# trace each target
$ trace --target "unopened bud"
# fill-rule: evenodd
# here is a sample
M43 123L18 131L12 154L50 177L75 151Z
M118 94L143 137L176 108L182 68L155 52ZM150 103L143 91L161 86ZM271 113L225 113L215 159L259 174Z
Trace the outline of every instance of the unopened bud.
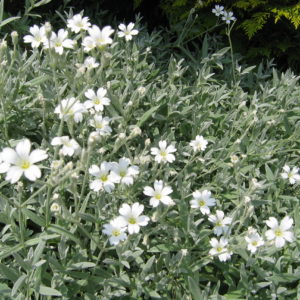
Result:
M52 27L50 23L51 22L47 22L44 24L45 32L47 39L50 39L52 34Z
M132 129L130 136L129 135L130 138L137 137L135 136L141 135L142 132L140 128L136 126Z
M142 86L137 89L137 90L140 95L144 95L146 91L146 88Z
M14 30L11 34L12 42L15 47L18 43L18 33L15 31Z

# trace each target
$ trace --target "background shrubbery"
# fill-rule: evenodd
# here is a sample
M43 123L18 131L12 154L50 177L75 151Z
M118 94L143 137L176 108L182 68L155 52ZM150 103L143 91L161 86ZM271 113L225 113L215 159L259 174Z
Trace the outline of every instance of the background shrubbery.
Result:
M233 39L235 52L240 52L248 62L254 64L262 59L275 59L276 64L283 70L290 68L298 72L300 68L300 61L298 53L298 46L300 42L300 37L298 28L300 23L300 6L298 1L290 0L279 1L245 0L234 1L210 0L158 0L154 1L146 0L109 1L105 0L98 1L68 0L61 1L55 0L46 0L44 5L34 9L32 13L41 15L43 20L48 19L58 23L62 21L54 11L58 11L63 15L63 11L73 7L76 11L84 10L94 22L111 24L114 19L131 21L136 13L140 13L144 22L151 28L162 26L169 26L175 37L179 35L192 9L194 19L193 24L189 29L187 40L193 39L196 45L190 45L196 52L203 40L203 34L208 30L216 34L223 34L223 29L219 27L211 31L210 28L215 25L216 19L210 12L215 3L224 5L226 9L233 10L238 20L234 30ZM6 0L5 5L5 11L12 16L19 14L23 15L26 10L32 5L33 1L22 1ZM9 28L14 28L24 32L31 21L27 17L13 23Z

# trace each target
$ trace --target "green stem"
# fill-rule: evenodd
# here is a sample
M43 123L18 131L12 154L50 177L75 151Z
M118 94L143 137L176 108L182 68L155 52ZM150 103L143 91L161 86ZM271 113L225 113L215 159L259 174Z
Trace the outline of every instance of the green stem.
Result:
M20 243L23 245L25 241L24 234L25 227L24 226L23 222L22 209L21 211L22 205L22 187L18 188L18 199L19 203L18 208L18 217L20 233Z
M88 172L91 155L92 147L92 143L89 143L88 146L87 153L87 157L85 162L83 157L82 165L85 165L84 175L83 184L82 182L82 187L79 200L78 203L79 207L83 199L85 192L86 186L88 179ZM76 207L75 209L77 213L79 211Z
M231 37L231 31L234 25L234 22L230 27L228 24L228 27L226 31L226 33L228 37L230 48L231 60L232 68L232 72L234 85L236 84L235 69L234 58L233 51L233 47Z

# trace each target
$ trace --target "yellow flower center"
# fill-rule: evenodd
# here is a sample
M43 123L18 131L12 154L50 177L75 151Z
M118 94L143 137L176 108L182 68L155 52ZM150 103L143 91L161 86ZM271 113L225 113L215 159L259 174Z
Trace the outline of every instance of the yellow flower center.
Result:
M223 250L223 248L222 247L218 247L216 248L217 252L222 252Z
M94 99L94 104L98 105L102 103L101 102L99 98L95 98L97 99Z
M282 231L280 229L276 229L275 232L275 236L280 237L283 235Z
M30 162L28 161L23 161L21 164L21 168L26 170L27 169L30 167Z
M120 177L125 177L126 175L126 171L122 171L119 173Z
M55 47L61 47L62 45L63 44L59 41L58 40L55 44Z
M216 226L220 227L223 226L222 222L221 221L217 221L216 224Z
M136 218L132 217L131 216L128 220L128 223L131 224L136 224L137 223Z
M104 182L108 180L108 176L106 175L103 175L103 177L102 175L100 179L102 179L100 180Z
M205 206L205 204L206 204L204 200L199 200L199 206L202 206L200 207Z
M73 115L74 114L74 110L71 108L70 108L66 110L65 113L67 115Z
M164 151L162 151L161 150L160 155L165 158L167 155L168 154Z
M253 241L252 244L253 246L257 246L258 244L258 242L257 241Z
M115 229L115 230L112 231L112 235L115 236L119 236L121 234L120 230Z
M161 194L157 194L156 196L155 194L155 198L158 200L162 199L161 198Z
M103 124L101 123L96 123L96 128L101 129L103 128Z

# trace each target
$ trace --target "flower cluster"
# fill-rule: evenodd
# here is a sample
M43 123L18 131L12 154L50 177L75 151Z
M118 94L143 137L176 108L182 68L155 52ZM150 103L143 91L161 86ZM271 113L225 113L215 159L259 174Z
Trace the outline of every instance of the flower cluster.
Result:
M127 237L126 233L131 234L139 233L141 226L146 226L151 218L145 215L141 215L145 207L137 202L132 205L127 204L123 204L119 210L120 215L112 220L107 224L103 224L104 230L103 228L103 233L109 236L109 240L112 245L117 245L120 241L124 241Z
M87 145L92 147L97 139L105 142L108 135L112 135L114 122L119 119L112 114L112 118L104 115L105 110L112 110L110 106L113 98L111 82L107 82L106 87L100 79L101 85L90 84L83 90L82 94L66 96L55 104L54 112L61 121L61 125L66 127L53 137L50 143L55 149L54 159L51 164L51 171L59 168L64 160L77 155L82 151L82 158L85 152L76 140L81 141L74 133L74 126L80 126L84 123L93 128L89 133ZM52 54L62 55L66 49L75 49L79 43L82 51L94 55L99 50L108 49L114 42L114 29L110 26L99 27L90 23L88 18L78 14L67 20L67 29L60 29L56 32L52 31L51 27L44 25L39 28L36 24L30 28L30 35L24 36L24 42L31 44L32 48L52 49ZM204 221L210 226L213 236L209 241L211 248L208 255L218 258L222 262L228 261L234 253L234 238L232 234L236 221L234 212L226 215L226 211L219 207L210 190L206 189L200 189L192 191L192 198L189 203L192 210L202 215ZM110 193L109 198L118 195L119 190L115 191L116 187L128 191L138 178L141 169L135 164L137 158L130 159L122 156L117 163L109 159L93 157L85 168L84 182L90 180L89 184L90 190L97 193L102 192ZM138 158L140 162L151 162L151 154L156 168L160 171L159 175L163 180L155 180L148 185L143 186L143 195L150 197L148 205L154 208L175 205L177 201L173 193L172 180L168 185L168 177L177 174L178 169L171 169L168 173L162 175L164 167L175 162L177 158L177 150L173 144L162 138L146 151L147 156L142 153ZM12 183L18 182L23 175L30 181L34 181L41 177L41 170L37 163L48 158L46 151L37 149L31 152L31 142L26 139L17 144L15 149L5 147L0 154L0 173L6 173L5 179ZM135 201L132 205L125 203L118 209L119 215L103 225L103 233L109 237L110 244L114 246L127 239L128 235L139 233L141 227L146 226L151 218L142 214L145 206ZM250 227L242 235L248 251L254 255L262 246L273 245L277 248L282 248L286 243L294 241L294 236L292 231L293 219L286 215L280 222L273 216L264 222L269 229L259 234L257 229ZM188 150L187 156L191 158L191 162L208 147L209 142L201 135L196 135L194 139L183 147ZM82 56L80 63L76 64L78 76L86 72L94 73L90 70L97 69L100 65L93 56L86 57ZM141 129L134 125L130 125L131 133L127 136L126 130L117 133L117 146L123 143L131 158L130 148L127 149L126 141L141 134ZM134 27L134 22L127 25L121 23L118 28L117 36L128 42L139 32ZM292 185L300 181L299 168L285 165L281 177L289 181ZM232 12L225 11L223 6L216 5L212 12L227 24L236 20ZM233 154L229 155L231 163L238 168L246 156ZM55 201L50 207L50 211L56 214L60 213L62 207ZM261 188L263 181L259 182L254 178L250 184L251 188ZM140 96L147 94L147 89L140 86L137 90ZM106 150L104 146L98 151L102 155ZM134 104L129 102L125 107L129 109ZM147 138L146 149L152 142ZM75 172L70 176L82 176ZM83 137L89 129L84 128ZM68 127L70 134L64 133ZM251 199L247 196L247 206ZM70 169L74 166L69 162ZM80 173L84 172L79 166ZM72 35L77 35L71 40ZM60 155L60 160L55 156Z
M88 17L84 17L80 14L76 14L71 18L67 20L67 27L70 31L83 37L81 44L85 52L89 52L94 49L102 49L111 44L112 44L113 40L111 37L115 30L110 27L112 26L106 26L101 29L96 25L91 24ZM50 26L43 25L40 27L37 25L33 25L29 30L31 35L24 36L24 43L30 43L32 48L37 48L41 46L45 49L54 49L54 51L60 55L62 55L65 49L74 49L76 44L76 39L73 40L68 38L69 32L64 29L59 29L57 33L53 32ZM135 24L131 22L126 26L124 23L119 25L118 37L124 38L126 42L132 40L133 36L138 34L138 30L133 28ZM87 32L88 36L83 36Z
M226 24L230 24L232 20L234 22L236 19L232 12L231 11L227 12L228 11L224 10L224 6L219 5L215 5L215 6L212 10L212 11L217 17L221 16L222 20L225 21Z
M132 185L135 177L139 174L139 168L134 165L130 166L131 162L128 158L124 157L120 159L118 163L114 162L107 162L105 161L101 163L100 168L96 165L92 165L89 169L89 174L95 178L90 184L91 189L96 192L105 190L106 192L111 193L115 188L115 184L119 183L125 185Z

